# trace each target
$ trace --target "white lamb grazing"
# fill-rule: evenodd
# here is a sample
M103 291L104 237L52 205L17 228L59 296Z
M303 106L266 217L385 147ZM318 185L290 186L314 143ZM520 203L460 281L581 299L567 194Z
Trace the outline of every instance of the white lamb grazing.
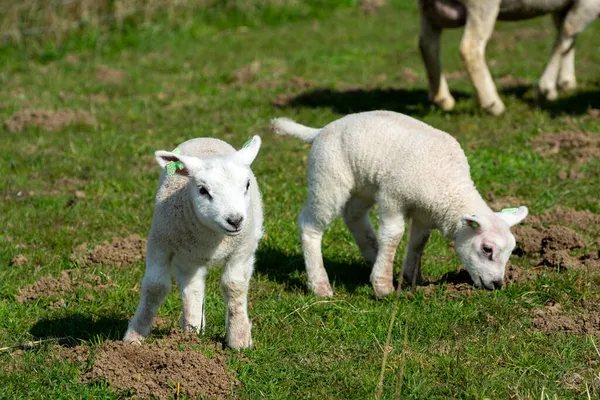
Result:
M411 220L409 241L403 265L403 277L410 282L423 280L419 261L432 229L438 229L447 237L455 240L455 249L476 286L491 290L502 286L506 263L515 245L515 240L509 228L525 218L528 212L525 206L495 214L486 204L476 189L470 175L468 162L459 144L453 137L422 122L402 114L386 111L372 111L345 116L320 129L309 128L285 118L279 118L272 121L274 131L279 134L295 136L307 142L313 142L308 163L308 200L298 220L308 279L308 285L317 296L329 296L333 294L322 260L321 243L323 232L331 221L341 213L365 260L373 266L370 279L377 297L381 297L393 292L393 262L397 246L404 232L406 220ZM376 201L379 206L379 230L377 238L369 219L369 211Z
M124 337L125 342L138 344L150 334L152 321L160 305L171 288L171 275L173 270L182 296L183 305L182 326L186 332L201 331L205 325L204 305L205 283L208 267L215 265L224 265L221 280L221 285L227 305L226 324L226 342L232 348L237 349L251 346L251 325L247 312L247 295L258 243L262 235L263 214L259 189L250 167L260 148L261 140L257 135L246 146L238 151L224 141L211 138L197 138L182 143L176 152L159 151L155 153L158 163L164 168L160 176L152 224L148 240L145 277L142 282L141 299Z

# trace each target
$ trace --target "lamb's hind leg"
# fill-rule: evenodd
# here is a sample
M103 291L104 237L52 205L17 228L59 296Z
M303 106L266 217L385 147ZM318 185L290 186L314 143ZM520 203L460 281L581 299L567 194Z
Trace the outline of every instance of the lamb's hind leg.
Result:
M377 237L369 218L369 209L373 206L374 202L355 197L352 197L346 204L343 211L343 217L346 224L361 252L366 262L371 266L375 263L377 254L378 246Z
M419 284L424 281L421 269L421 257L430 235L430 231L421 227L413 220L410 227L409 240L404 261L403 263L402 274L405 281L409 284Z
M206 267L185 267L181 265L176 265L175 272L176 279L181 293L183 306L181 324L185 332L201 332L205 326L204 303L207 269Z
M397 247L403 235L405 225L403 215L396 212L389 212L380 207L379 241L379 247L376 261L371 274L371 282L375 292L376 297L380 298L394 292L393 277L393 269L394 259Z
M576 36L585 29L585 27L595 19L600 12L600 2L588 0L580 0L575 2L566 14L553 47L552 54L538 85L538 93L541 98L545 100L553 100L557 98L557 92L556 87L561 68L566 64L566 69L565 74L569 74L568 70L570 61L570 57L574 57L574 47Z
M484 110L493 115L499 115L506 109L498 94L490 72L485 61L485 51L487 43L492 33L499 10L500 0L493 1L472 1L468 3L468 14L464 32L460 45L460 50L461 56L465 64L471 80L477 93L479 103Z
M421 15L420 26L419 47L422 58L426 68L429 85L429 96L431 101L443 110L448 111L452 110L455 105L455 101L450 92L445 78L442 72L440 60L440 43L441 29L430 22L425 15Z
M308 285L315 295L319 296L328 297L333 296L333 292L323 262L321 248L322 237L325 230L329 224L340 212L349 195L338 186L325 189L313 188L309 188L309 197L308 202L302 211L299 217L298 222L308 281ZM320 198L313 193L327 193Z

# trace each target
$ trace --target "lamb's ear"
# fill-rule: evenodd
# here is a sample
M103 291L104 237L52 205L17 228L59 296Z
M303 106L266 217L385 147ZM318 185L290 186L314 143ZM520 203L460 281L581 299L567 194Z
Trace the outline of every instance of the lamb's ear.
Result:
M524 219L525 219L528 214L528 208L525 206L521 206L517 208L508 208L504 209L500 212L495 213L506 222L511 227L519 223Z
M466 215L462 217L462 221L463 225L467 226L478 232L485 230L489 227L489 221L486 217L482 216L474 215Z
M158 163L161 167L165 168L167 175L171 175L176 174L184 176L188 176L192 175L194 171L198 169L199 160L194 157L190 157L179 155L175 153L161 150L155 152L155 156Z
M254 136L253 138L246 142L241 150L237 151L235 157L242 165L250 166L256 157L260 148L261 144L261 140L259 136Z

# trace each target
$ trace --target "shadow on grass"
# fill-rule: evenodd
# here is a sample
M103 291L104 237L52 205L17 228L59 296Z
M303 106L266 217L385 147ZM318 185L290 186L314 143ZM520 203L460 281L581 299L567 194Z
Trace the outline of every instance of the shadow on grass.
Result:
M99 337L111 340L121 340L126 330L128 321L127 319L115 317L103 317L96 319L76 313L69 316L55 319L43 319L39 321L30 329L30 333L37 339L67 338L70 343L76 344L82 341L87 341Z
M540 109L546 111L553 117L560 117L566 115L579 115L586 114L590 108L600 108L600 89L583 91L575 90L571 92L559 92L559 98L554 101L540 101L534 94L530 96L531 91L535 93L536 85L518 85L507 87L500 89L501 95L511 95L521 100L533 109Z
M306 282L305 268L304 259L302 254L287 254L275 248L263 248L258 251L257 256L256 271L267 276L269 279L285 286L286 290L309 292ZM365 285L370 285L369 277L371 268L366 263L354 262L349 263L341 262L325 258L324 263L330 282L334 287L344 287L347 291L353 292L359 287Z
M430 113L432 108L431 104L428 98L427 90L421 89L388 89L374 88L372 89L354 89L346 90L318 89L310 90L288 99L279 106L283 108L290 107L309 107L313 108L328 107L341 114L347 114L364 111L385 109L415 116L422 116ZM463 92L453 90L453 95L457 99L470 97Z

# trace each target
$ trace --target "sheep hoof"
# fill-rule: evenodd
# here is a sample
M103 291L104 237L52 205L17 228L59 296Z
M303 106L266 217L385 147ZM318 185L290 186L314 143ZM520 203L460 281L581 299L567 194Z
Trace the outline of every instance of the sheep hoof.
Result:
M486 112L494 116L498 116L502 114L505 110L505 107L501 100L496 100L490 104L483 107Z
M438 98L433 100L434 104L438 107L444 111L450 111L454 108L455 104L455 99L451 96L447 96L449 97Z
M333 292L331 287L329 283L327 282L321 282L315 285L309 285L313 287L313 292L316 296L321 297L333 297Z
M565 79L558 82L558 88L562 90L567 91L575 89L577 85L577 83L575 79Z
M382 298L394 292L394 287L393 282L388 282L384 283L374 283L372 284L376 298Z
M538 100L543 101L553 101L557 99L558 97L558 93L555 87L540 87L542 86L538 87L537 94Z
M144 336L143 336L134 330L128 330L125 335L123 341L128 344L137 345L141 345L144 340Z

